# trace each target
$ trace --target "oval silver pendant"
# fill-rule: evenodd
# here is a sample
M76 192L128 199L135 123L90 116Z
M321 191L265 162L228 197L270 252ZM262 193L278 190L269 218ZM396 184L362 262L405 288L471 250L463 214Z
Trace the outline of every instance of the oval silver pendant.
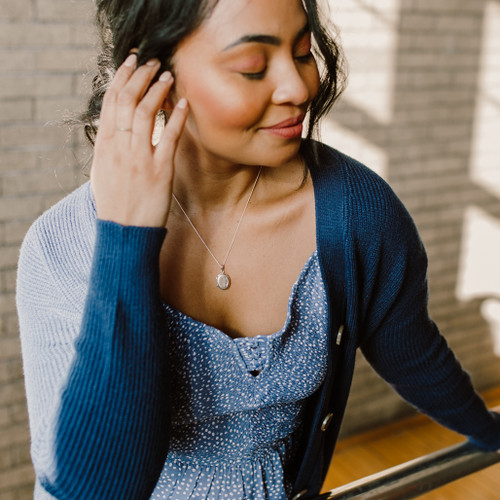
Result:
M217 275L216 279L217 285L221 290L225 290L229 288L230 284L230 280L229 276L222 271Z

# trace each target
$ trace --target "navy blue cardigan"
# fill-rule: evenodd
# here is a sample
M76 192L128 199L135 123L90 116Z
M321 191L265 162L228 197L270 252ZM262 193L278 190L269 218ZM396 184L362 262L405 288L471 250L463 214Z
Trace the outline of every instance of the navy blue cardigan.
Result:
M316 209L317 243L321 268L328 287L330 324L330 360L326 380L312 404L309 417L309 435L304 444L304 457L295 482L294 492L302 498L308 498L317 494L326 475L344 414L353 374L356 350L358 346L373 367L405 400L443 425L465 435L480 448L491 451L500 449L500 415L488 412L481 398L475 393L468 374L464 372L428 314L427 305L426 254L411 216L386 182L373 172L355 160L331 148L317 143L317 161L309 163L314 186Z
M147 499L153 491L168 451L169 433L168 378L164 353L166 347L159 290L158 256L165 234L165 229L125 227L97 220L87 184L48 211L32 226L24 241L19 264L17 296L32 439L32 455L38 483L58 499ZM500 423L489 413L427 314L426 255L410 216L385 182L364 166L332 149L318 145L318 162L310 165L316 201L317 246L329 296L330 360L326 379L308 407L306 434L300 446L302 460L296 471L294 493L305 492L303 498L313 496L321 487L337 438L351 382L356 350L359 346L373 366L405 399L443 424L472 438L477 445L491 450L500 448Z

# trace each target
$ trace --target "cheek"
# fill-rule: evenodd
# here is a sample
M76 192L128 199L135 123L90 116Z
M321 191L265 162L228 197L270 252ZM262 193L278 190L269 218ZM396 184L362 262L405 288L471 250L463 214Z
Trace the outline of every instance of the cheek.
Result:
M188 100L192 117L198 126L222 128L246 129L257 123L265 111L264 99L258 99L255 94L246 89L244 84L239 86L219 78L213 77L199 78L191 80L189 84L182 86L182 95Z
M311 102L315 98L318 92L320 84L320 78L318 69L317 64L314 64L307 76L307 84L310 91L310 96Z

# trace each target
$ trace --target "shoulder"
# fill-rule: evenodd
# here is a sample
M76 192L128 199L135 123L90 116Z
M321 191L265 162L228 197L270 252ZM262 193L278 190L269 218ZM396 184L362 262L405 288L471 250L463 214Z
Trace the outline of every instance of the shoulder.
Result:
M85 282L88 274L92 257L93 244L95 237L95 209L89 182L87 182L65 197L39 217L32 225L28 231L22 243L18 267L18 292L25 281L32 284L32 276L39 276L39 279L49 279L54 285L63 287L69 291L69 299L73 289Z
M415 224L406 208L387 182L363 164L332 148L321 144L318 163L310 171L318 186L315 190L319 240L320 244L323 240L342 246L346 264L346 275L360 300L360 313L363 317L365 334L376 331L383 325L403 324L408 318L423 313L426 318L427 290L426 276L427 256ZM342 232L341 236L331 231L332 226ZM328 224L337 217L340 224ZM324 255L332 252L323 245ZM335 196L329 196L328 192L334 192Z
M77 233L85 232L93 226L96 217L94 204L89 181L66 196L36 219L28 231L24 239L23 246L30 245L36 243L43 246L71 246L70 240L75 240Z
M362 238L384 234L389 236L403 232L414 234L416 230L412 218L404 205L387 182L375 172L357 160L331 147L321 143L314 143L316 161L311 162L310 169L315 187L316 206L319 211L327 213L334 210L342 210L345 223L349 226L349 231Z

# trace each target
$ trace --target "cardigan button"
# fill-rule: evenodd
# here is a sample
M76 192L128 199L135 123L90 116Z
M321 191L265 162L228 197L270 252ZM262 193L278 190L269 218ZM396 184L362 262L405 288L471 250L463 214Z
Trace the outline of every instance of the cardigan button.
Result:
M324 419L321 426L321 431L326 431L330 424L333 418L333 413L328 413Z
M307 489L304 489L291 498L291 500L298 500L304 496L308 491Z
M336 340L336 344L338 347L341 343L342 336L344 331L344 325L340 325L337 335Z

